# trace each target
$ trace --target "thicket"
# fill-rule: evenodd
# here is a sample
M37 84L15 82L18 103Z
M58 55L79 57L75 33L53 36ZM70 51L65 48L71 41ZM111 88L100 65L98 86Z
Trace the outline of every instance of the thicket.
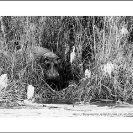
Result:
M57 101L61 102L74 103L78 101L88 102L100 100L113 101L117 101L119 100L127 102L131 102L133 98L133 74L133 70L132 50L133 52L132 41L132 31L132 17L118 17L104 16L98 17L94 16L88 17L79 17L74 16L68 17L64 16L60 17L35 17L23 16L25 17L17 16L4 16L0 18L0 70L1 74L7 72L9 80L8 87L0 91L0 101L1 105L7 105L11 106L18 105L18 101L23 101L26 97L26 88L27 84L31 84L38 90L35 96L36 102L50 102ZM81 67L81 80L77 85L72 81L68 87L60 91L55 91L44 81L43 76L42 68L37 64L33 60L31 48L34 46L41 46L45 47L49 49L59 56L63 60L68 61L71 49L73 45L76 47L76 57L75 61L73 65ZM111 62L115 66L115 70L113 70L113 75L104 74L101 68L106 63ZM84 70L81 66L86 66L90 69L92 74L90 79L84 79ZM123 27L128 30L128 34L121 33L121 30ZM73 71L77 71L74 68Z

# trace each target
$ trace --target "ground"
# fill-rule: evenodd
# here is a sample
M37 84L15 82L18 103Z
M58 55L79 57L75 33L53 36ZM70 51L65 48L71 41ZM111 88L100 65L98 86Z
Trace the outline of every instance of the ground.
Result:
M0 109L0 117L133 117L133 106L129 104L117 105L108 105L108 106L101 104L85 104L87 105L82 104L78 104L73 106L74 105L60 104L40 104L32 103L30 104L24 105L20 107L9 109Z

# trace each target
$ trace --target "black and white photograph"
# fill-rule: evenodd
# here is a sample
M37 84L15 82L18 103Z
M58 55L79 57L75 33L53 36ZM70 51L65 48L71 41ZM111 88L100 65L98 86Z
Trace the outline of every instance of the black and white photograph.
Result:
M17 12L21 6L18 2L17 6L9 7L7 13L0 13L0 117L6 122L5 118L9 118L9 122L14 118L45 118L40 120L41 122L36 119L30 120L35 124L31 124L25 119L22 123L26 125L30 124L30 127L34 128L36 123L40 122L39 126L42 127L44 121L52 124L48 126L59 125L57 126L65 125L67 132L69 125L74 128L72 119L68 120L68 122L64 119L60 120L60 118L84 118L91 123L99 122L102 125L99 118L107 118L105 122L114 124L116 121L108 121L110 116L119 119L121 117L133 117L133 14L128 14L116 12L117 7L114 3L110 13L105 13L109 6L103 6L103 4L99 10L98 4L91 4L97 6L95 7L85 3L81 4L85 7L80 8L80 4L62 4L48 4L39 6L32 1L33 5L24 3L21 9L21 13ZM77 123L77 130L80 126L77 119L76 119ZM81 125L86 128L87 123ZM8 14L13 9L14 13ZM53 118L59 118L57 122ZM36 12L41 9L41 13ZM43 12L42 7L46 8ZM98 118L96 119L91 119L92 117ZM121 130L124 127L122 123ZM76 10L80 10L78 14ZM102 10L102 14L98 12ZM66 12L63 12L63 7ZM82 119L78 121L81 123ZM4 9L7 6L3 6ZM35 10L32 14L32 10ZM112 132L113 128L110 129Z
M17 113L19 108L30 110L35 109L35 112L27 111L25 115L36 115L40 111L39 115L64 116L83 116L104 115L117 116L121 115L128 116L133 116L132 104L133 98L133 21L133 16L0 16L0 76L0 104L1 108L14 108L17 110L10 113L13 115L23 115L23 112ZM5 113L0 109L0 113Z

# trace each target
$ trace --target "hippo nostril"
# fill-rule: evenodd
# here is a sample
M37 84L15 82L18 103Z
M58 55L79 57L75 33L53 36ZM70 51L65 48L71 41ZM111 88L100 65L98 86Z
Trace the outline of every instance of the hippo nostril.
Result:
M59 77L59 75L60 74L56 73L49 72L48 74L48 78L51 79L53 78L54 79Z

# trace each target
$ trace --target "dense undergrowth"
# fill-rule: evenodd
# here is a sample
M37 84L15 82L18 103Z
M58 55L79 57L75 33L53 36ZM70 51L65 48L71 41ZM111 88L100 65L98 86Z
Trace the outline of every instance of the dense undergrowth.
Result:
M26 88L27 84L32 84L36 89L35 100L38 102L51 102L55 101L67 103L74 103L77 101L89 102L93 101L102 100L109 101L107 100L117 101L119 100L127 102L131 102L133 99L133 65L132 54L133 48L132 43L132 39L129 33L132 31L132 17L97 17L0 17L0 70L1 74L7 72L9 80L8 87L0 90L0 104L3 106L14 106L19 105L17 101L23 101L26 97ZM59 56L63 60L68 61L69 56L69 52L73 45L76 47L76 58L74 62L78 67L82 66L88 67L91 71L91 79L84 79L84 69L81 67L81 79L79 83L71 82L68 87L60 91L55 91L44 81L42 68L32 59L31 48L34 46L41 46L45 47L49 49ZM111 62L115 66L111 74L104 73L102 68L106 63ZM129 31L127 32L123 31L126 29ZM77 71L74 68L73 71Z

